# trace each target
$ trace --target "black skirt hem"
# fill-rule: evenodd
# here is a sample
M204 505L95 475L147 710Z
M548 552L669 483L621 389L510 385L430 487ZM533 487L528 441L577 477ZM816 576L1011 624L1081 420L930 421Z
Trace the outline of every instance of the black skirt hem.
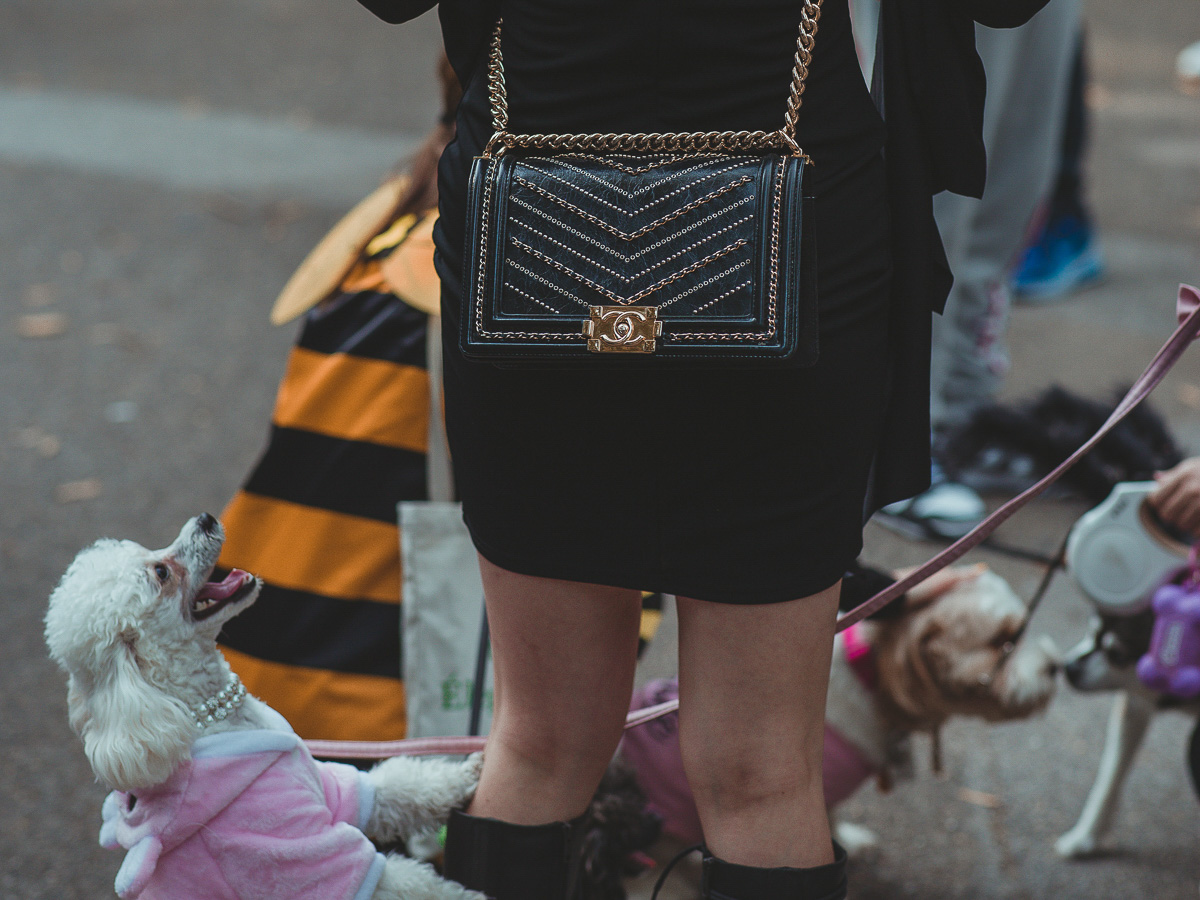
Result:
M837 584L857 557L861 547L845 560L816 569L803 578L768 586L757 585L755 591L739 588L734 591L712 589L711 585L690 584L686 579L678 580L659 575L626 581L600 566L573 565L568 561L546 557L535 560L503 552L481 540L471 526L469 517L463 516L476 551L489 562L498 567L517 574L580 583L681 596L704 601L734 605L767 605L803 599L819 593Z

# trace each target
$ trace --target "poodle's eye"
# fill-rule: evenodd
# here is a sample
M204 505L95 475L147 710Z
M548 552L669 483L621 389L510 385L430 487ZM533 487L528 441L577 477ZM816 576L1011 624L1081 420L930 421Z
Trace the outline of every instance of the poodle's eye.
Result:
M164 563L159 563L155 565L153 570L155 575L161 583L165 584L170 579L171 573L169 568Z

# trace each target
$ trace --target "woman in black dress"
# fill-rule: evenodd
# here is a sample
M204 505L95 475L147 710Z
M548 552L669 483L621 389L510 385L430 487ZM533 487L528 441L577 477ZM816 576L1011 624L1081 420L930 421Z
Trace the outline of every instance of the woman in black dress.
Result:
M803 0L443 0L440 10L447 52L465 87L454 141L441 158L437 263L443 284L447 425L465 518L480 555L495 658L495 712L480 786L469 812L451 818L446 873L497 900L565 900L569 886L573 819L583 812L619 740L632 686L642 589L676 594L679 619L680 727L685 766L706 836L705 896L730 900L844 897L844 858L830 840L820 781L823 714L840 579L860 549L864 508L919 491L928 475L926 397L896 343L940 298L925 298L923 312L894 289L898 246L920 231L892 225L896 203L883 153L886 130L859 72L845 0L825 0L796 136L815 163L805 180L814 196L820 306L820 359L813 368L614 372L591 369L504 369L465 359L458 348L467 170L492 133L486 85L486 42L502 8L510 129L518 133L600 133L774 130L783 119ZM969 0L915 0L914 6L953 10L951 32L971 57ZM361 0L391 22L407 19L433 6L432 0ZM925 203L939 172L912 172ZM901 411L917 409L912 428L894 429L898 398ZM879 449L899 433L903 448L883 461Z

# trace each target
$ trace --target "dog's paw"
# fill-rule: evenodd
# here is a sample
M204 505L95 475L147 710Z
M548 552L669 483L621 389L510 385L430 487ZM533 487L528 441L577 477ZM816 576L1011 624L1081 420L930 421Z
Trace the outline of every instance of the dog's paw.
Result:
M383 843L402 842L417 834L435 830L446 822L452 810L465 806L473 795L477 785L480 762L477 754L463 761L426 758L396 757L384 761L371 770L367 777L374 788L376 801L367 829L368 836Z
M465 808L473 797L478 785L483 765L483 754L481 750L460 761L439 760L433 761L443 767L438 770L446 796L446 800L450 808ZM449 814L448 808L445 815Z
M372 896L372 900L488 900L484 895L438 875L431 865L397 855L389 855L384 870Z
M1060 857L1070 859L1080 859L1095 855L1103 849L1097 836L1089 830L1076 827L1060 836L1055 843L1055 851Z
M439 898L439 900L490 900L485 894L463 887L452 881L448 881L447 884L453 893L446 894L444 898Z
M879 845L879 838L874 832L863 826L847 822L837 822L834 827L835 839L846 850L847 856L851 859L876 849Z

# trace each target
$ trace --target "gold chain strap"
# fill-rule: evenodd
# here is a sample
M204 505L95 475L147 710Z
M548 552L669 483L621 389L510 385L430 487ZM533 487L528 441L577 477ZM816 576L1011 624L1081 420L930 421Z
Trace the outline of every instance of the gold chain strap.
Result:
M787 106L782 129L769 132L763 131L626 134L545 134L520 135L508 133L507 95L501 44L502 19L497 21L492 34L488 79L488 87L494 133L484 152L484 156L490 157L510 148L545 150L554 152L579 151L598 153L625 152L643 153L650 152L721 153L787 150L810 161L796 142L795 131L821 12L821 0L806 0L802 9Z

